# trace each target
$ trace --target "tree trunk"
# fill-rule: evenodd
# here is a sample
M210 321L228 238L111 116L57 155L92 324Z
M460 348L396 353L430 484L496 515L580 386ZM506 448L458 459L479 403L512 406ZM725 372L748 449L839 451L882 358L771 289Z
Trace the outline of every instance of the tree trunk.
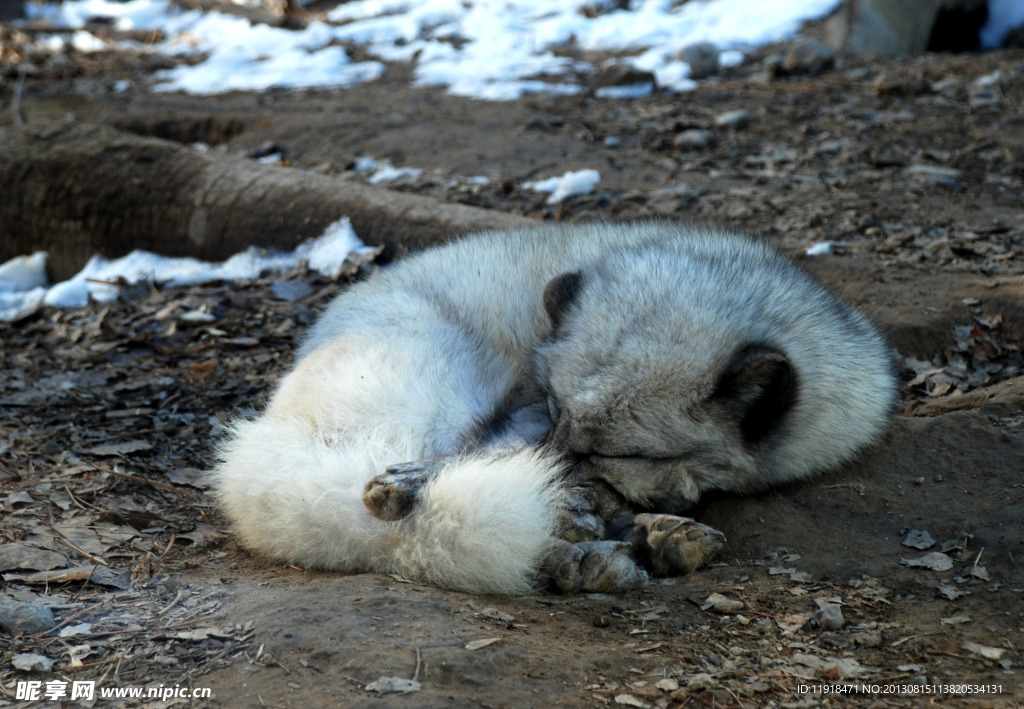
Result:
M458 234L492 228L518 228L534 223L527 218L354 183L297 169L264 165L249 159L204 153L177 143L138 136L104 126L43 122L24 127L0 127L0 261L39 250L49 251L50 278L62 280L76 273L94 252L115 258L137 248L171 256L190 256L216 262L252 245L289 250L305 239L319 236L328 225L347 215L360 239L371 245L389 244L409 248L435 243Z

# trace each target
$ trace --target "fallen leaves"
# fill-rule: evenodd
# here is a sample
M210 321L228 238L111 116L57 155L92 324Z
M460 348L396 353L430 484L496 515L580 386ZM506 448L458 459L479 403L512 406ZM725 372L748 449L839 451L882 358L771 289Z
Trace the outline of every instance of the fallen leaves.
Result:
M251 641L253 626L222 626L210 624L222 594L207 587L201 592L171 580L186 565L215 556L224 531L206 515L210 504L203 498L212 442L225 420L210 411L245 411L272 385L297 335L312 321L315 309L341 286L298 270L284 279L304 278L294 291L310 290L301 305L270 298L271 280L175 289L125 289L122 302L71 310L42 309L17 324L0 323L0 514L0 605L12 632L0 633L0 653L20 660L0 670L7 687L9 672L45 672L57 669L95 667L100 674L111 661L128 681L143 669L182 667L194 674L243 654ZM252 664L274 662L262 649L247 660Z

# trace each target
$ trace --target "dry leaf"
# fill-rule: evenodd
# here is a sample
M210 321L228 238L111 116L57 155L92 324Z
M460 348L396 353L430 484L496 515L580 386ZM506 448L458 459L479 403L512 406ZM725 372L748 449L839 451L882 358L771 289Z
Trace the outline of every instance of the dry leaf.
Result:
M502 638L494 638L482 639L469 642L465 645L465 649L470 650L477 650L500 641Z
M931 552L915 559L901 559L901 564L910 567L921 567L936 571L945 571L951 569L954 564L953 560L948 556L941 552Z
M422 690L419 682L415 680L393 677L382 677L377 680L368 684L363 688L367 691L373 691L380 695L391 693L405 693L418 691Z
M984 645L970 641L965 641L962 646L966 650L983 658L996 661L1000 660L1007 651L1005 648L998 648Z

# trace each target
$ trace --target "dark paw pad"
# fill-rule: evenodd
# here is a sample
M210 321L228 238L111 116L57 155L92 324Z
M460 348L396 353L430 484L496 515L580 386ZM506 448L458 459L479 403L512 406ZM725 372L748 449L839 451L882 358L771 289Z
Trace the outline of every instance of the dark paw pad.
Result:
M633 546L635 555L647 557L645 561L655 573L664 575L690 572L706 563L721 549L726 540L721 532L688 518L659 514L640 514L635 517L630 542Z
M370 514L384 520L396 520L408 516L413 510L426 483L436 475L439 465L434 461L416 461L389 466L385 473L375 476L365 486L362 498L364 506Z

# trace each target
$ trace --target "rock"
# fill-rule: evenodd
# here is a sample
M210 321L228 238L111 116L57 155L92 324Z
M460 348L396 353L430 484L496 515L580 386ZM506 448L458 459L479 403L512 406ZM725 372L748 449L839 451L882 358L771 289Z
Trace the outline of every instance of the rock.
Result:
M657 87L656 77L652 72L640 69L624 63L614 63L604 68L594 76L590 84L591 90L596 90L601 88L631 86L646 84Z
M28 634L35 634L47 631L55 625L55 620L49 607L34 603L23 603L13 601L0 603L0 627L9 632L16 632Z
M779 73L786 75L816 75L835 67L835 54L832 49L823 43L816 40L807 38L799 40L791 45L785 55L779 68Z
M712 675L705 673L699 673L690 677L689 681L687 683L687 688L690 692L703 691L713 688L716 683Z
M816 619L823 630L833 631L840 630L844 625L844 620L841 608L838 604L832 604L830 603L817 611L815 614Z
M714 143L715 137L712 131L701 129L689 129L681 132L673 138L673 146L680 149L703 149L709 147Z
M734 129L742 129L749 126L752 120L752 116L748 110L740 109L719 114L715 119L715 125L721 128Z
M840 11L833 14L825 23L826 41L831 47L854 54L913 55L930 49L937 51L956 51L957 42L974 40L973 48L977 48L977 31L980 27L979 21L987 0L847 0Z
M720 67L720 51L714 43L708 42L699 42L685 47L677 53L676 58L690 66L690 79L702 79L716 74Z

